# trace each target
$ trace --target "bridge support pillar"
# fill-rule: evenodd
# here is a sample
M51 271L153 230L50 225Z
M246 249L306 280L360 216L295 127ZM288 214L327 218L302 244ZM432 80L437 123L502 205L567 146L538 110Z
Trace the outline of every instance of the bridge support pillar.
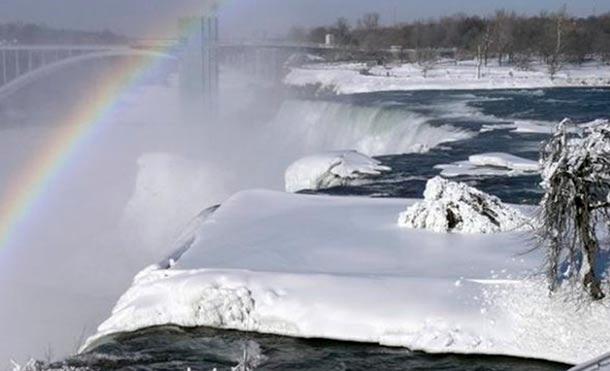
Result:
M2 50L2 72L3 84L1 85L5 85L8 81L7 72L7 59L6 50Z
M183 40L183 52L180 65L180 77L181 91L186 110L196 115L201 115L205 118L213 117L217 113L219 101L219 92L218 41L218 22L215 16L200 17L183 19L184 26L196 30Z
M21 75L21 63L20 59L19 50L15 50L14 53L16 74L15 72L15 78Z
M215 114L218 108L219 84L219 71L217 46L218 42L218 19L213 15L208 17L203 17L201 22L202 32L202 52L203 60L202 66L203 72L202 76L203 94L203 99L204 109L211 114Z

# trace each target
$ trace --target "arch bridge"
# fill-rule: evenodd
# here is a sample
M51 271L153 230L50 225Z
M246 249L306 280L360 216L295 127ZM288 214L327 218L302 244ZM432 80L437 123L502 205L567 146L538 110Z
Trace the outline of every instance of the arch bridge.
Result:
M174 59L179 62L181 79L188 85L195 81L202 82L194 87L203 91L205 104L215 103L219 77L218 64L226 64L267 81L277 82L281 77L281 72L286 61L296 53L325 53L334 51L339 48L322 44L304 44L287 42L276 40L230 40L218 41L217 29L210 27L211 31L208 35L204 32L195 47L184 40L135 40L127 45L0 45L0 100L41 77L72 65L103 58L122 56L151 56Z

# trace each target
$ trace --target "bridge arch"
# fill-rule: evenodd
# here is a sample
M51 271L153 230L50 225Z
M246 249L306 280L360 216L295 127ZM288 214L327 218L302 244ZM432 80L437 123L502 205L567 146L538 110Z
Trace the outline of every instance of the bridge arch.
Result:
M140 50L128 48L94 52L67 58L45 65L21 75L4 85L0 87L0 101L39 79L49 75L55 72L76 64L94 60L116 57L131 57L129 56L151 57L178 61L179 58L170 54L160 52L145 50Z

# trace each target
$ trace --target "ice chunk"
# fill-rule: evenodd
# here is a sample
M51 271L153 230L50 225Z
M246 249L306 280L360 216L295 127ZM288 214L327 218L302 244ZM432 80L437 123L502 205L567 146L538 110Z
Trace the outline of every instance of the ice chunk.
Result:
M399 216L399 225L409 228L426 229L437 232L486 233L495 233L523 229L529 221L521 212L502 203L497 197L489 195L465 184L446 180L440 177L436 177L428 181L424 194L424 200L411 206Z
M535 161L526 159L506 153L495 152L493 153L486 153L469 156L469 162L478 166L491 166L505 168L513 170L518 170L526 172L535 172L539 171L539 164Z
M497 176L516 176L536 173L540 171L539 164L535 161L523 158L506 153L496 152L492 153L485 153L473 155L466 161L460 161L450 164L446 164L436 165L435 168L442 169L441 175L445 177L452 177L464 175Z
M285 174L285 187L287 192L297 192L301 190L314 190L328 188L335 186L345 185L354 180L360 178L380 175L383 172L392 170L390 167L384 166L378 161L356 151L351 150L349 151L335 151L322 153L300 159L290 165Z

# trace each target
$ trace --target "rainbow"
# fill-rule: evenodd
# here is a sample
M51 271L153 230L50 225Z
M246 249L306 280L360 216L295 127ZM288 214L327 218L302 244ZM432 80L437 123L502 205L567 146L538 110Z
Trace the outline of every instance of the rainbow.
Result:
M160 55L172 53L171 46L161 50L156 53L143 53L134 58L125 58L114 72L108 75L103 83L99 84L87 99L88 103L75 108L67 115L68 119L58 125L55 131L37 153L33 155L17 174L10 177L8 186L0 195L0 253L13 240L19 236L25 222L34 214L37 207L43 203L44 194L68 166L72 159L77 158L79 151L95 134L100 126L109 122L108 118L119 109L119 103L124 96L141 81L144 75L153 71L162 65ZM178 34L186 38L197 29L199 23L193 18L193 22L183 22ZM171 20L176 23L178 17Z

